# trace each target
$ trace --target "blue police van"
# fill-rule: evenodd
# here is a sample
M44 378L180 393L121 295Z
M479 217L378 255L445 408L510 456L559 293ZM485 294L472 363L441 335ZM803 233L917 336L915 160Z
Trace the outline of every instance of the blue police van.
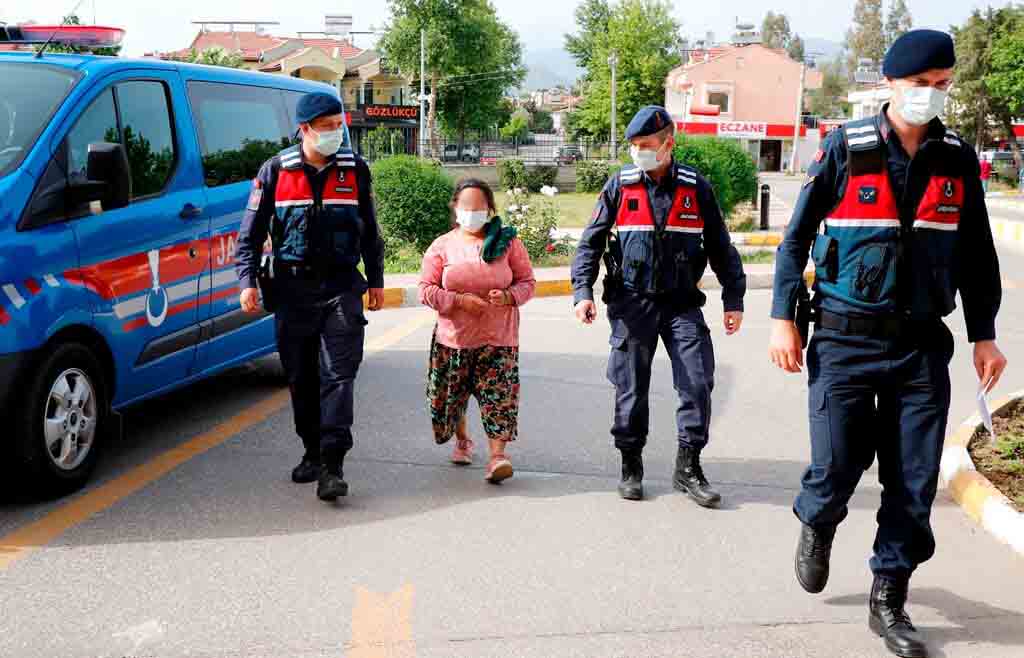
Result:
M272 318L241 313L234 264L235 239L254 177L263 161L294 142L296 103L304 93L331 87L297 78L156 60L23 52L0 53L0 463L38 489L59 492L81 486L89 477L104 441L121 433L118 409L186 385L275 350Z

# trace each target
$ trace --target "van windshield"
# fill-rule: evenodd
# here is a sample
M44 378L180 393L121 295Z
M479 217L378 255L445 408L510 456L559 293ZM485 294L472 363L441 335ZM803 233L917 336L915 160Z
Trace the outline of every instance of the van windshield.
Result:
M0 178L18 167L78 79L78 75L71 70L49 65L12 62L0 62Z

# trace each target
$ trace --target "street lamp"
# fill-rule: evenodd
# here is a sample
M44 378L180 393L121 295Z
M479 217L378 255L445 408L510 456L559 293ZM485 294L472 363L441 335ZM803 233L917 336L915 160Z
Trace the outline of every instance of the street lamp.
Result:
M617 93L617 79L616 79L618 60L617 53L613 51L608 59L608 63L611 68L611 141L612 159L617 159L617 144L616 125L617 103L616 99Z

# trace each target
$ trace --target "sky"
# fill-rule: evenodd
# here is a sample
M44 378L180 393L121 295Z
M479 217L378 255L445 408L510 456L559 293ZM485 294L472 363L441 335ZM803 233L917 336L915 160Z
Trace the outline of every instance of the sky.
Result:
M139 55L152 50L165 51L187 47L198 29L190 21L227 19L272 20L282 23L268 29L274 34L293 35L298 31L322 30L324 14L353 14L356 31L383 26L388 18L387 0L309 0L286 3L249 0L178 0L156 3L146 0L82 0L78 13L85 22L92 22L94 11L96 22L126 29L125 55ZM677 0L672 3L685 36L700 37L711 30L719 40L728 38L736 21L760 23L767 10L788 15L793 30L803 36L840 41L849 25L855 0L827 0L813 0L732 0L728 3ZM577 0L492 0L501 18L518 31L526 49L561 48L564 33L574 31L573 11ZM963 23L974 8L1012 4L1009 0L907 0L916 26L948 29L949 25ZM39 23L57 21L72 9L79 0L0 0L0 21L11 23L33 20ZM356 46L365 47L373 46L373 36L356 35Z

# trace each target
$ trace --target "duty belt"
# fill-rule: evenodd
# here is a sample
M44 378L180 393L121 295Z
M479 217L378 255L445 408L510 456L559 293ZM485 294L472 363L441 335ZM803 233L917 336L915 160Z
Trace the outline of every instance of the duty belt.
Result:
M908 325L908 318L896 315L866 316L846 316L834 313L822 309L818 311L815 327L839 332L844 334L882 338L892 338L900 336Z
M319 269L311 265L305 264L283 263L278 260L275 266L275 274L280 277L284 278L303 279L313 280L321 278L321 273Z

